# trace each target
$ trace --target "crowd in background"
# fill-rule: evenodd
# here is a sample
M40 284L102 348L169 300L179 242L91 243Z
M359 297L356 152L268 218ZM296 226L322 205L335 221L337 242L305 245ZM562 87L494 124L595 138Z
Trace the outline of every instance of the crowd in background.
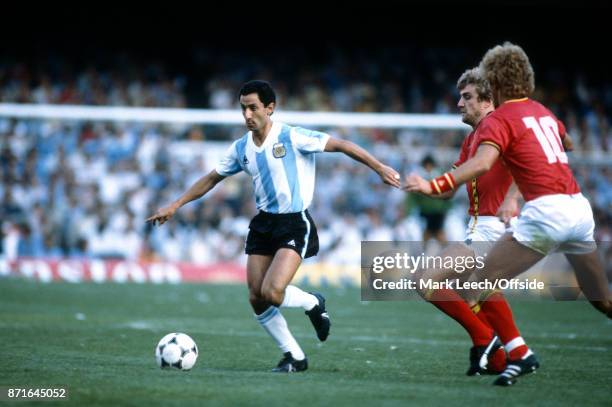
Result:
M216 165L216 160L229 142L245 132L240 126L197 126L161 124L50 121L0 118L0 184L1 256L84 257L124 258L138 260L162 259L200 263L243 259L243 246L249 220L256 213L250 178L242 174L223 181L208 198L189 204L178 212L174 220L157 229L143 222L160 207L177 198L189 186ZM422 52L412 57L420 64L398 63L395 49L381 49L377 55L331 53L317 64L308 64L299 51L269 68L260 63L240 64L240 55L213 55L204 50L194 53L194 66L183 73L158 61L140 61L123 54L102 63L81 67L55 56L39 64L0 60L0 102L208 108L238 110L236 92L244 81L255 77L269 79L278 91L278 109L287 110L421 113L457 113L455 80L467 67L460 51ZM362 240L421 240L424 223L402 192L382 184L374 172L341 155L323 154L317 160L317 183L311 211L319 229L321 252L319 258L352 259ZM564 122L575 139L580 160L569 158L582 189L594 206L598 239L612 240L612 154L610 150L610 120L612 116L612 83L592 83L578 71L573 76L554 70L540 71L536 68L537 91L534 98L547 104ZM317 128L358 143L403 173L419 169L421 160L427 154L433 155L444 170L453 162L465 131L390 130L347 128ZM444 224L448 240L461 240L466 218L467 199L463 190L456 197Z
M470 50L459 48L413 48L348 49L322 46L316 55L297 48L283 50L283 58L278 58L274 49L236 52L197 48L180 65L121 52L100 52L96 59L89 59L85 62L50 53L26 61L4 57L0 61L0 103L40 103L124 106L189 107L221 109L236 109L236 92L247 79L264 78L271 81L279 96L278 107L285 110L416 113L457 113L456 81L463 71L478 63L478 58ZM612 115L612 84L605 74L587 72L564 66L540 66L538 58L533 58L537 87L533 97L551 108L571 131L579 135L580 149L610 152L609 128ZM220 133L221 140L228 135Z

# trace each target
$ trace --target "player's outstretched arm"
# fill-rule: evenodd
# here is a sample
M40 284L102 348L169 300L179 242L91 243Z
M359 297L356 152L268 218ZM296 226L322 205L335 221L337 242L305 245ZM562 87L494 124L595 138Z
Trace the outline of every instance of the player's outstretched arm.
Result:
M489 144L481 144L478 149L475 155L457 168L457 169L451 172L454 178L456 186L460 185L487 172L492 167L499 157L500 153L497 148Z
M407 177L405 185L403 189L408 192L415 192L427 195L441 195L445 193L456 189L462 184L469 180L476 178L489 170L498 158L500 153L498 149L488 144L482 144L478 149L476 154L470 159L451 172L448 172L437 178L428 181L417 175L413 174Z
M427 192L429 189L429 182L416 173L410 173L406 178L406 183L402 186L402 190L409 192L415 192L430 196L431 198L438 199L442 199L447 200L453 198L456 192L456 189L439 194L431 194L431 192Z
M160 226L170 219L178 209L187 203L200 198L213 188L216 184L223 180L225 177L219 174L216 170L212 170L212 171L198 180L179 198L171 204L158 210L156 214L146 219L146 222L151 222L154 226L157 222Z
M376 172L384 183L399 188L400 186L400 176L398 172L392 168L383 164L364 149L356 144L346 140L343 140L330 137L326 144L324 151L327 152L341 152L354 159L366 165Z
M424 195L429 195L434 196L432 188L429 181L425 179L419 175L415 173L410 173L406 178L406 183L402 189L407 192L411 192L420 193Z

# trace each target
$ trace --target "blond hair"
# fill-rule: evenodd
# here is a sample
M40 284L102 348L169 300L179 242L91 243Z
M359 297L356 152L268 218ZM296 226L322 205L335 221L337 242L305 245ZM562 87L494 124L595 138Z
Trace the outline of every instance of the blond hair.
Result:
M488 50L481 61L480 66L483 76L487 79L493 89L500 92L503 97L510 99L528 97L534 92L535 86L534 72L528 57L521 47L506 41L503 45L498 45L493 48Z

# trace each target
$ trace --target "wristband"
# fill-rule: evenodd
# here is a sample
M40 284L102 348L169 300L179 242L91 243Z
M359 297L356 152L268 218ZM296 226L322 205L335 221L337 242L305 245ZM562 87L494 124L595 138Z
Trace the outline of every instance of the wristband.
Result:
M430 181L430 185L433 193L439 195L444 193L455 189L455 181L453 176L450 172L446 172L442 176L435 178Z

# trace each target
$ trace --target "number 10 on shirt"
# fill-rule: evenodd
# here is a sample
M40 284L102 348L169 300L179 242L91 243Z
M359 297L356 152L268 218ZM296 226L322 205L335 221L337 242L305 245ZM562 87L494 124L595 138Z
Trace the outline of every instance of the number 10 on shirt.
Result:
M567 155L563 150L562 142L560 136L557 122L550 116L545 116L538 119L532 116L522 118L527 128L532 129L542 148L547 158L549 165L558 162L565 164L569 163Z

